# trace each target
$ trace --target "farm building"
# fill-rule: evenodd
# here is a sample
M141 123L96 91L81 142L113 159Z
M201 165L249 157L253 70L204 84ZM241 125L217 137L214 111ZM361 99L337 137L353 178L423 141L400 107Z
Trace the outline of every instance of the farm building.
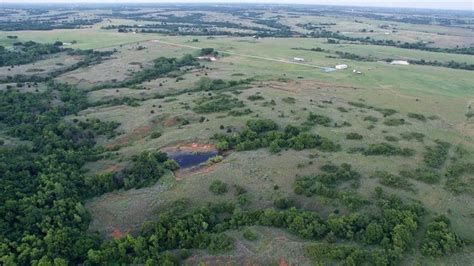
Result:
M344 64L339 64L341 65L337 65L336 64L335 69L340 70L347 69L348 67L348 65Z
M409 65L409 62L404 60L395 60L390 63L392 65Z
M304 58L296 57L294 57L293 60L296 61L300 62L304 62L306 60Z
M210 61L212 62L217 61L217 58L213 56L201 56L197 57L198 59L199 60Z

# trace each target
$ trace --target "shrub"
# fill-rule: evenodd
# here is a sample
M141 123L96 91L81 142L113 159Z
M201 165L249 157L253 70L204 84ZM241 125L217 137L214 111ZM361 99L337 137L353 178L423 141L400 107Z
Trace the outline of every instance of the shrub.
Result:
M421 251L423 255L428 256L434 256L436 257L448 255L460 250L464 245L462 240L451 230L450 226L450 222L448 218L444 216L439 216L435 218L428 224L421 247Z
M326 127L329 127L332 120L329 117L322 115L315 114L311 112L308 117L306 123L309 125L322 125Z
M169 159L165 161L163 165L168 169L172 171L178 170L180 167L178 163L174 160L173 159Z
M394 142L398 141L398 138L393 136L385 136L385 138L384 136L385 140L392 142Z
M278 125L273 121L269 119L259 119L257 120L248 120L246 124L249 129L257 133L260 133L274 130L278 129Z
M248 100L253 101L264 100L264 97L260 95L256 94L254 95L252 95L248 97Z
M347 139L352 140L359 140L363 139L363 136L357 133L351 132L352 133L348 133L346 136Z
M390 173L384 171L380 171L375 174L375 176L379 178L381 184L392 187L405 189L406 190L411 190L411 184L405 177L394 175Z
M254 241L258 239L258 237L257 233L253 230L249 228L245 228L247 229L244 229L242 234L245 239L250 241Z
M418 140L416 141L422 142L424 141L425 135L423 133L413 132L405 132L400 134L402 139L409 141L413 139Z
M393 109L385 108L375 108L373 109L383 114L384 117L390 116L396 113L397 113L397 111Z
M424 153L424 161L427 166L434 168L441 168L444 164L448 157L449 150L452 144L438 140L436 140L436 145L434 146L426 147L426 151Z
M378 155L393 156L397 155L404 156L411 156L415 154L415 151L411 149L407 148L400 148L392 145L388 143L380 143L378 144L369 144L368 148L364 150L364 155L370 156L371 155Z
M224 159L224 157L220 155L216 155L216 156L210 158L206 161L205 165L210 166L220 162Z
M211 234L209 240L208 249L214 252L216 252L229 251L233 249L234 245L234 240L228 236L223 233L220 233L216 234Z
M283 198L276 199L274 202L274 205L279 209L288 209L296 206L296 204L295 200L287 197Z
M379 119L377 117L371 116L366 116L365 118L364 116L364 121L377 122Z
M383 123L388 126L398 126L403 125L405 124L405 120L404 119L396 118L388 118L390 119L385 119Z
M220 151L224 151L229 149L229 144L226 140L222 140L220 141L216 144L216 148Z
M247 190L243 187L239 185L235 184L234 186L235 190L235 195L237 196L247 193Z
M214 97L204 97L197 100L196 103L197 105L192 109L197 113L210 113L223 111L230 110L234 108L244 107L244 103L235 98L229 96L224 94L220 94Z
M150 136L150 138L155 139L161 137L162 133L161 135L161 132L153 132Z
M285 97L287 98L283 98L282 101L289 104L294 104L296 103L296 99L292 97Z
M441 177L440 174L428 169L424 169L418 168L414 170L402 170L400 173L401 176L421 181L430 184L438 183Z
M247 108L248 109L240 110L233 110L229 111L228 115L233 116L240 116L247 115L252 113L252 110Z
M427 119L424 115L415 113L409 113L406 115L410 118L417 119L417 120L425 122Z
M213 193L217 195L220 195L228 192L228 185L225 183L219 180L214 180L211 184L209 188L209 190Z

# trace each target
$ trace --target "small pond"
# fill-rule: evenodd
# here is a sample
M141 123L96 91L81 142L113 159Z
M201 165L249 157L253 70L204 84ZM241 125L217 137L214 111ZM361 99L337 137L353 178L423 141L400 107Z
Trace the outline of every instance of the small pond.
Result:
M208 159L218 155L218 151L196 152L188 152L176 151L174 152L169 152L168 155L169 158L174 160L178 163L181 168L186 168L196 166L207 161Z

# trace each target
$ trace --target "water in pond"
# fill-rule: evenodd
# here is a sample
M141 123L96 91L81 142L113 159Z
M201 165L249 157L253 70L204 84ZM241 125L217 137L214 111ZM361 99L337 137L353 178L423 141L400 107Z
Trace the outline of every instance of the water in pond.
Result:
M214 157L218 154L217 151L211 151L207 152L200 152L196 153L192 152L172 152L168 153L168 158L173 159L178 163L181 168L186 168L198 165L205 162L210 158Z

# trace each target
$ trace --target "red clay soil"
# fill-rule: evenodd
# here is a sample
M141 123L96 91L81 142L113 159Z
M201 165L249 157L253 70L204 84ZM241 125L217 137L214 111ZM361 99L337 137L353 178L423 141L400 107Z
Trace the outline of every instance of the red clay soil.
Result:
M114 239L119 239L126 235L126 234L121 231L121 230L117 228L113 228L111 235Z
M279 266L289 266L289 263L285 260L282 258L281 260L280 258Z
M178 123L178 119L176 117L173 117L165 119L161 122L162 125L166 127L170 127L176 125Z
M174 152L178 151L185 152L208 152L216 150L216 148L214 144L206 144L194 142L190 142L192 143L183 143L173 146L162 148L161 150L165 152Z

